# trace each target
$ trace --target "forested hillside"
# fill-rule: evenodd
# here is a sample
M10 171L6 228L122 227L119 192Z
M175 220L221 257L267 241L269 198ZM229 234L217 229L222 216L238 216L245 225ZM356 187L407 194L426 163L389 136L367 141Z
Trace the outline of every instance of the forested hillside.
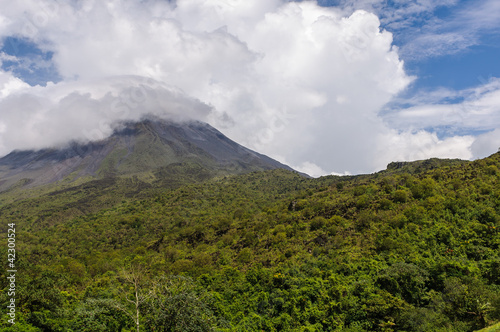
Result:
M291 171L275 170L201 180L191 176L170 185L166 182L144 183L137 179L108 178L6 204L0 208L1 234L7 234L7 223L15 223L17 246L17 323L13 327L3 319L1 331L386 331L474 331L500 321L500 152L488 158L474 162L433 160L411 163L392 163L386 171L370 175L309 179ZM7 260L2 258L0 304L7 307ZM7 258L5 237L1 245L3 257Z

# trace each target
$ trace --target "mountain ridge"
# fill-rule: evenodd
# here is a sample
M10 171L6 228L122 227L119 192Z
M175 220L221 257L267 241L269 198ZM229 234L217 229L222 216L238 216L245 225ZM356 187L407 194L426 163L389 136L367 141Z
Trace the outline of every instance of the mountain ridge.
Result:
M62 181L71 182L84 178L95 179L112 176L136 176L148 182L157 180L155 172L170 165L189 162L201 165L214 173L238 174L250 171L280 168L291 170L291 168L273 159L244 147L233 141L208 124L197 121L179 123L151 118L147 118L139 122L124 122L119 125L111 136L100 141L83 144L73 142L69 146L59 149L53 148L34 151L14 151L0 159L0 192L20 188L30 188Z

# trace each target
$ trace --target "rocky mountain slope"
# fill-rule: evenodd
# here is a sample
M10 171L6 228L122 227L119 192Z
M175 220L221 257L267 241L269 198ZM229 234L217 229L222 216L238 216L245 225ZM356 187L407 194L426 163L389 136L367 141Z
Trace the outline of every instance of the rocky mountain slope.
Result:
M61 181L70 182L91 180L105 177L126 176L135 176L146 182L158 180L165 173L164 168L182 164L199 165L212 174L237 174L251 171L281 168L291 170L291 168L263 155L246 148L229 139L220 132L206 123L198 122L176 123L156 119L133 123L124 123L107 139L86 144L75 143L62 149L46 149L38 151L15 151L0 159L0 192L11 189L33 187Z

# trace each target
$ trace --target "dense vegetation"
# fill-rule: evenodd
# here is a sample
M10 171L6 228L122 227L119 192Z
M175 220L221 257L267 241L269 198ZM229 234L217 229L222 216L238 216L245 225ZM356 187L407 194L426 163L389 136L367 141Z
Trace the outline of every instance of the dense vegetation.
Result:
M18 306L16 326L12 327L3 316L0 331L474 331L500 320L500 153L474 162L432 160L412 163L394 163L385 171L373 175L308 179L289 171L277 170L179 183L146 184L137 179L110 178L5 204L0 208L0 232L6 235L7 223L16 223L17 232ZM4 309L7 304L6 259L2 259L0 304ZM2 242L2 257L6 257L5 238Z

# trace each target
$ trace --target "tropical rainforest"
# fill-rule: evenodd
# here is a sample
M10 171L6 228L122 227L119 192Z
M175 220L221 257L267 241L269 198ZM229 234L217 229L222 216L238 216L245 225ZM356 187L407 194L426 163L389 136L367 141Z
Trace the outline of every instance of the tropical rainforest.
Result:
M72 186L54 186L49 190L20 194L6 192L0 195L0 229L1 235L0 304L5 310L9 303L7 236L9 225L16 225L16 316L14 326L3 309L0 331L343 331L475 331L500 321L500 152L484 159L473 161L431 159L417 162L389 164L386 170L374 174L353 176L328 176L312 179L291 171L280 169L235 175L209 175L199 164L166 168L156 182L145 182L139 179L109 176Z

